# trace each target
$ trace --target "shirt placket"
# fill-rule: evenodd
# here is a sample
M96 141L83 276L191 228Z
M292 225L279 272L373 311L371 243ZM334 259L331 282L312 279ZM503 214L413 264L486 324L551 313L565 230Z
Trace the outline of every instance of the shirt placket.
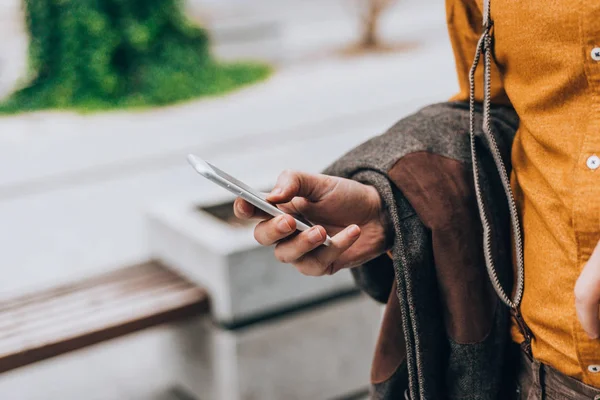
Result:
M581 42L585 71L589 86L587 95L589 99L588 123L574 172L574 182L573 223L577 245L577 259L579 271L582 270L597 244L600 237L600 61L600 3L596 0L587 0L583 8L580 21L581 25ZM585 333L576 317L574 311L573 332L575 344L584 382L600 388L600 340L590 340Z

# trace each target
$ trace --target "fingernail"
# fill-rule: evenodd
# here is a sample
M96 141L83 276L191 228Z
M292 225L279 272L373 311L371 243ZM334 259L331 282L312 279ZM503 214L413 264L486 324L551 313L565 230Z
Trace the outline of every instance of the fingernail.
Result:
M287 221L285 217L281 217L279 221L277 223L278 228L283 232L290 232L292 229L290 225Z
M314 244L320 243L323 239L323 236L319 228L312 228L308 235L308 238L311 243Z
M274 188L271 192L270 194L273 195L280 195L282 193L282 189L280 188Z
M252 216L242 205L238 203L237 208L238 211L242 216L246 217L250 217Z
M358 226L357 225L353 225L348 229L348 233L350 237L355 237L359 235L360 234L360 230Z

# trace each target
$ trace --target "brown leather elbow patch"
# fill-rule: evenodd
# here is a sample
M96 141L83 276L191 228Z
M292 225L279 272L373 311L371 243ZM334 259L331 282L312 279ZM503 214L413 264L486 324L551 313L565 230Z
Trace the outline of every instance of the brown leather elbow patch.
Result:
M395 281L394 281L385 310L375 352L371 372L371 384L378 384L389 380L406 358L406 347L402 327L402 318L401 311L397 294L397 286Z
M471 168L469 164L443 156L426 152L414 152L397 161L389 172L389 177L412 205L421 220L431 231L433 252L441 298L445 311L445 324L448 335L457 343L476 343L484 340L492 329L495 309L497 302L486 272L482 243L482 230L478 212Z

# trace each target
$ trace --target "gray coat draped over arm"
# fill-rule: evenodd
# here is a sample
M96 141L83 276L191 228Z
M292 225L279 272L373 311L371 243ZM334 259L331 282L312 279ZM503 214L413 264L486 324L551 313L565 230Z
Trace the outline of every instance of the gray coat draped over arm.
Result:
M487 276L482 247L482 231L473 184L469 136L469 108L467 103L449 102L427 107L400 121L383 134L368 141L343 156L326 170L327 174L353 179L374 186L380 194L393 222L395 238L391 256L385 255L351 271L358 285L376 300L387 304L372 368L372 399L457 399L476 400L505 398L500 389L507 386L503 369L510 344L509 329L509 311L496 296ZM479 134L478 152L480 156L482 187L488 214L493 225L494 246L493 251L501 281L509 293L512 282L512 260L510 246L510 227L504 192L483 135ZM519 122L515 112L510 107L493 107L492 123L503 158L510 166L510 148Z

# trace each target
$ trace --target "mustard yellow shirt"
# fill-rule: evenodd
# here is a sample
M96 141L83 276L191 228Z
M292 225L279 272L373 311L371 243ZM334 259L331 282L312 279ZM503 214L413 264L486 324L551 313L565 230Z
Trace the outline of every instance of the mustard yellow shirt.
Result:
M491 0L491 15L494 22L493 34L496 67L492 71L492 102L511 104L520 116L520 126L513 146L512 159L513 168L512 181L521 217L524 236L525 288L522 306L523 317L534 334L532 349L534 357L562 372L593 386L600 387L600 372L594 372L593 366L600 365L600 340L589 339L577 320L574 301L574 288L577 278L600 238L600 111L600 0ZM450 38L455 54L460 90L455 99L468 100L468 75L481 29L482 17L482 0L446 0ZM482 67L477 76L477 99L482 100ZM513 325L513 338L517 341L523 340Z

